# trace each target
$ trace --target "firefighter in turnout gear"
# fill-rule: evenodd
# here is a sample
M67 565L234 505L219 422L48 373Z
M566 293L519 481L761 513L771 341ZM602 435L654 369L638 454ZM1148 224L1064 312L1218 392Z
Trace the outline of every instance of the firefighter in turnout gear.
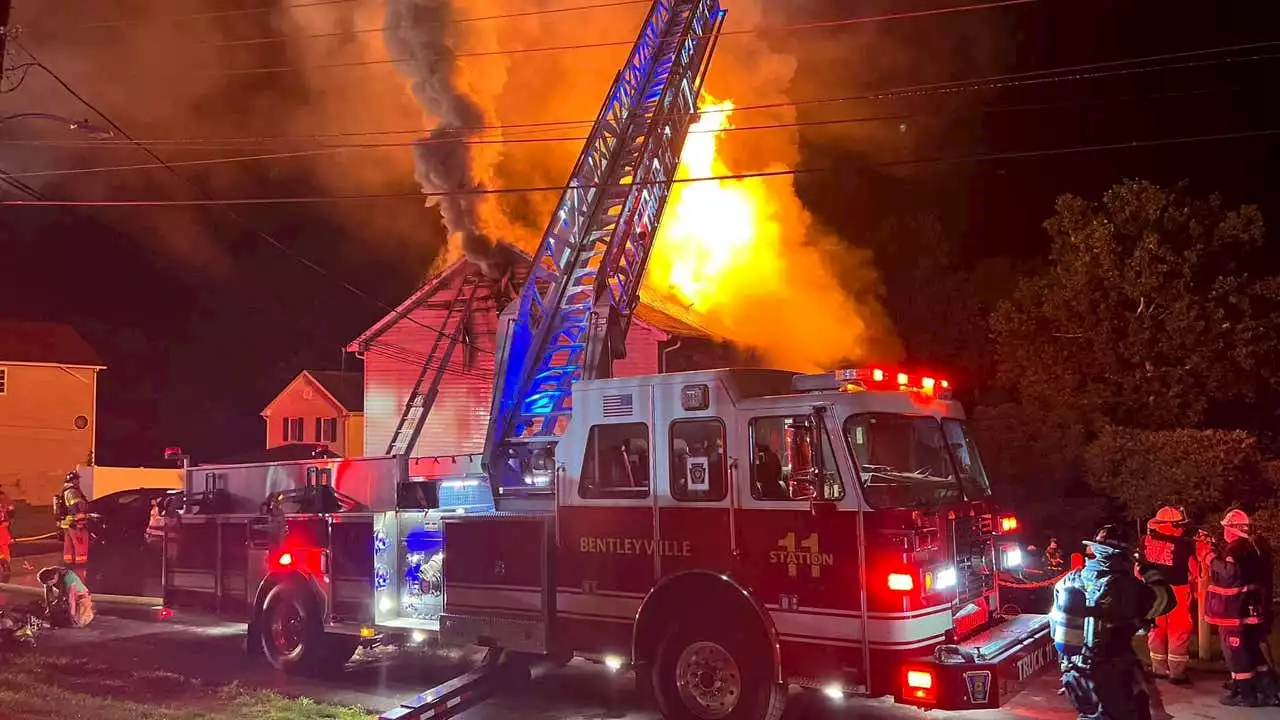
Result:
M1200 577L1194 542L1185 535L1187 519L1183 508L1166 506L1161 508L1147 526L1148 530L1142 545L1142 557L1148 565L1157 567L1175 593L1176 607L1169 613L1157 619L1146 637L1154 676L1168 679L1172 684L1183 685L1190 683L1186 670L1189 659L1189 642L1193 627L1191 608L1192 586Z
M63 560L66 565L82 567L87 564L90 540L88 525L88 500L80 486L80 474L73 470L66 475L62 491L56 499L55 506L58 516L58 523L63 532Z
M1155 566L1142 565L1140 577L1135 574L1135 550L1119 538L1116 526L1104 526L1086 546L1092 551L1083 568L1073 569L1054 586L1054 608L1050 614L1051 632L1060 658L1063 690L1082 720L1151 720L1148 695L1141 666L1131 641L1141 626L1170 612L1176 603L1173 591Z
M0 582L9 582L11 574L11 546L12 542L11 525L14 509L14 505L6 493L0 488Z
M1204 561L1210 580L1205 602L1206 622L1218 626L1223 655L1233 680L1232 690L1220 701L1225 705L1249 707L1277 704L1277 688L1261 648L1261 642L1268 629L1263 622L1267 614L1265 604L1271 600L1263 597L1262 588L1270 586L1271 568L1264 565L1264 559L1253 539L1249 515L1236 508L1227 513L1222 521L1226 543L1224 549L1209 548Z

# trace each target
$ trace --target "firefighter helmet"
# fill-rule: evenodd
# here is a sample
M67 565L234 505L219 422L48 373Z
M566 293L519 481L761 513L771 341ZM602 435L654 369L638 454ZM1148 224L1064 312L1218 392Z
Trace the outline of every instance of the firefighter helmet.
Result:
M66 474L64 483L79 484L81 477L77 470L72 470Z
M1121 552L1130 553L1134 552L1134 546L1126 540L1118 526L1108 524L1100 528L1093 539L1083 542L1086 546L1096 551L1099 547Z
M1251 523L1249 516L1242 510L1237 508L1229 511L1222 519L1221 524L1223 526L1237 529L1243 532L1247 532Z
M55 584L61 579L62 573L61 568L57 567L46 567L37 572L37 579L43 586L51 586Z
M1160 508L1153 519L1148 522L1148 528L1159 525L1185 526L1188 521L1185 512L1181 506L1165 506Z

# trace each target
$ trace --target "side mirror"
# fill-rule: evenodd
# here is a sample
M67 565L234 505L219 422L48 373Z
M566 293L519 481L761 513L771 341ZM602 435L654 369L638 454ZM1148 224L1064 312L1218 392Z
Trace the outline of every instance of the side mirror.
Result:
M788 491L792 500L815 499L818 494L817 489L818 471L813 462L813 428L805 422L790 422L786 428L786 437L789 457L790 473L788 481Z

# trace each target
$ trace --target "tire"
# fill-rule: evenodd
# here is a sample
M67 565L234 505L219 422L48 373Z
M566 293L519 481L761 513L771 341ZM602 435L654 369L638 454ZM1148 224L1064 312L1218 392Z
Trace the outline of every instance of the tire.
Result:
M679 624L671 629L660 644L652 673L653 696L664 720L779 720L786 705L787 685L776 683L771 651L759 633L743 632L743 623L735 624L733 615L716 618L709 617Z
M319 612L314 599L304 587L292 582L284 582L271 590L264 603L259 623L259 632L263 654L275 668L289 674L315 674L332 665L332 646L324 632Z

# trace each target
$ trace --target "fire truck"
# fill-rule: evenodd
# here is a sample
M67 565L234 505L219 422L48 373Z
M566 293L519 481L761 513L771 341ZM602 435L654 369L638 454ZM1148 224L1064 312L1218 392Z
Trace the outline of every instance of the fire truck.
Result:
M1003 615L996 573L1018 561L1014 517L999 512L950 383L939 377L877 366L806 375L782 370L728 369L614 378L611 363L621 357L647 259L724 14L717 0L654 0L626 65L619 73L534 257L533 268L518 297L502 308L489 434L482 454L440 458L410 458L447 362L427 359L385 457L188 468L183 508L166 519L163 576L166 608L199 608L248 622L248 648L284 671L307 672L340 666L362 645L402 643L489 649L481 666L394 709L383 718L440 717L457 713L501 687L532 659L587 659L633 674L667 718L776 720L794 685L832 696L884 696L927 709L997 708L1054 659L1045 615Z

